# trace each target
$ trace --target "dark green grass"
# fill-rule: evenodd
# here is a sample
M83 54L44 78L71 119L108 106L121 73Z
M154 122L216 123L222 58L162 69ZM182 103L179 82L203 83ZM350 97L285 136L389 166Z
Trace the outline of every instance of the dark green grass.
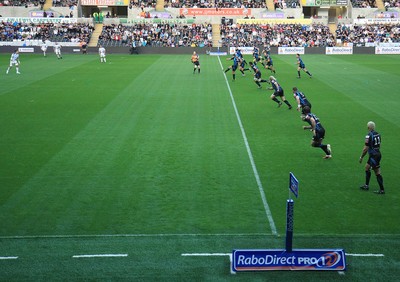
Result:
M180 253L228 252L235 248L283 248L283 237L273 237L221 66L216 57L201 56L202 73L193 75L189 56L108 56L108 64L100 64L97 56L66 55L63 60L32 55L22 55L21 74L0 75L0 183L0 256L20 256L16 261L1 261L0 273L10 279L25 280L129 278L143 279L222 280L231 278L228 258L181 258ZM250 73L231 82L231 72L227 77L278 234L285 233L285 204L288 197L288 172L293 171L300 181L300 195L295 204L295 248L344 248L351 253L385 253L385 258L349 258L349 270L343 278L337 274L281 273L240 274L235 279L324 279L379 280L381 271L386 268L388 281L396 274L398 255L394 252L399 233L399 193L396 187L399 129L397 81L400 75L398 56L306 56L302 57L314 77L310 80L303 72L300 80L296 79L295 56L275 56L276 76L283 86L288 100L295 104L290 90L294 86L305 92L326 129L326 142L333 146L332 160L322 160L323 152L310 146L311 132L303 131L298 112L277 107L269 98L271 91L257 89ZM358 164L368 120L374 120L383 139L382 173L387 191L385 197L357 189L364 181L363 165ZM129 253L129 259L98 259L75 262L70 256L81 253L120 253ZM149 237L81 237L102 234L155 234ZM10 56L1 55L0 64L6 66ZM378 189L374 175L371 180L371 190ZM221 58L224 69L231 63ZM54 273L62 264L63 274ZM20 273L21 268L30 269L24 274ZM265 79L270 72L262 71ZM21 235L24 239L10 239Z

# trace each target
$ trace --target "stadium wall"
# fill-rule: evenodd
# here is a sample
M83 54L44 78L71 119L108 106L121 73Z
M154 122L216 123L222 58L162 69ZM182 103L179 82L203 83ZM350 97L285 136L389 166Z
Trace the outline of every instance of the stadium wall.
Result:
M139 54L186 54L190 55L195 51L201 55L206 55L206 52L210 50L212 52L224 52L228 53L228 48L219 48L221 49L213 48L203 48L181 47L174 48L166 47L137 47ZM22 58L24 54L43 54L39 46L16 47L14 46L0 46L0 53L7 53L11 54L16 48L25 48L26 52L21 52ZM129 55L130 51L129 47L107 47L107 54L125 54ZM353 54L375 54L375 47L353 47ZM326 51L325 47L314 47L312 48L305 48L305 54L316 54L325 55ZM62 47L62 54L71 54L82 55L82 53L78 47ZM98 48L92 48L88 47L88 54L98 54ZM278 48L274 46L271 50L271 54L278 55ZM47 52L50 56L54 53L50 46ZM131 56L137 56L135 54Z

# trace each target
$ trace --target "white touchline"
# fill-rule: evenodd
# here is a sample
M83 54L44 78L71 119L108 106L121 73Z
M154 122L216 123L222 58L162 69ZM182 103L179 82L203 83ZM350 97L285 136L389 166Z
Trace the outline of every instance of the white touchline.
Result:
M0 257L0 260L5 260L18 259L18 256L11 256L7 257Z
M350 256L363 257L384 257L384 254L358 254L346 253L346 256Z
M180 255L184 256L229 256L232 254L230 253L184 253Z
M93 254L91 255L75 255L71 257L76 258L88 258L105 257L126 257L129 255L127 254Z
M231 99L240 129L241 129L242 135L247 151L253 171L259 190L262 200L267 217L269 221L270 227L273 234L273 235L277 235L277 232L275 224L268 204L262 184L255 164L247 138L241 119L238 111L236 105L235 101L228 82L225 72L224 71L224 76L227 87L230 94ZM222 70L223 70L223 67L219 56L218 55L218 59Z

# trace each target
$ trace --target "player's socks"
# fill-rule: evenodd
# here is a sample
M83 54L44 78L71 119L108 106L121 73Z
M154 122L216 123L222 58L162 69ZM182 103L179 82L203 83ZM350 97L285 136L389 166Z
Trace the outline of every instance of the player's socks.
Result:
M381 191L384 191L383 180L383 176L382 178L381 174L380 174L376 176L377 180L378 183Z
M281 103L275 96L272 100L279 104Z
M231 75L233 76L233 80L235 80L235 76L236 78L235 74Z
M298 77L300 78L301 77L300 72L299 70L298 72Z
M369 170L367 171L366 172L366 180L365 184L368 186L370 181L371 173L371 171Z
M289 108L290 110L292 108L291 104L286 100L284 102Z
M231 69L229 68L224 71L225 73L229 71Z
M330 155L330 153L328 149L327 150L327 145L325 145L321 144L320 147L325 153L326 155Z
M305 72L311 77L312 75L309 71Z

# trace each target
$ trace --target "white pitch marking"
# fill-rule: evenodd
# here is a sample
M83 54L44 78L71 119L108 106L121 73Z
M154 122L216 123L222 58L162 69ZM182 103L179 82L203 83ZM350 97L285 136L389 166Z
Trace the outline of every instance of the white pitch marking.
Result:
M89 258L106 257L126 257L129 255L127 254L94 254L92 255L75 255L71 257L76 258Z
M242 135L247 151L253 171L262 200L264 207L270 226L273 235L278 235L276 227L268 204L262 184L256 167L252 153L250 148L244 128L234 99L233 95L228 82L225 72L223 73L228 90L230 94L231 99L240 129L241 129ZM223 67L219 55L218 58L222 71Z
M18 259L18 256L12 256L8 257L0 257L0 260L5 260Z
M358 254L346 253L346 256L364 257L384 257L384 254L370 254L372 253L368 254Z
M229 256L232 254L228 253L184 253L180 255L184 256Z
M232 270L232 262L233 264L232 254L230 253L183 253L180 255L185 256L229 256L230 264L230 272L231 274L235 274L237 273Z

